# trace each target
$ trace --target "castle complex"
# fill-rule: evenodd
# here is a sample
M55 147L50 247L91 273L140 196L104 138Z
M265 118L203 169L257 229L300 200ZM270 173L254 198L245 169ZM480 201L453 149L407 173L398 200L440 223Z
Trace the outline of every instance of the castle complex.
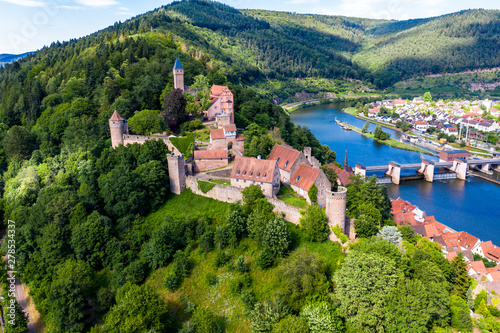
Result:
M337 192L331 192L331 184L324 173L320 168L320 163L312 154L311 147L306 147L302 152L283 145L276 144L266 160L258 158L236 156L229 177L231 184L224 189L218 189L218 194L213 194L214 199L230 202L234 202L241 197L241 190L251 185L259 186L268 200L274 205L276 211L280 212L292 222L298 224L300 217L300 211L276 199L281 183L289 185L294 192L305 198L308 203L313 204L308 192L313 184L317 187L317 197L316 201L320 206L325 207L329 227L339 225L345 233L349 235L345 220L347 192L346 187L339 187ZM167 135L144 136L129 134L127 121L115 110L109 121L111 135L112 147L136 143L142 144L148 140L162 140L172 152L167 157L171 192L179 195L188 187L200 195L213 196L209 193L198 192L196 178L186 175L222 167L229 164L229 149L240 155L244 152L244 138L241 134L237 134L237 129L234 123L234 96L227 86L212 85L210 98L211 104L208 110L204 111L204 117L218 126L210 132L210 143L204 150L194 150L192 163L187 164L184 157L171 142ZM189 90L184 84L184 70L178 58L173 66L174 88L184 91ZM221 193L231 193L230 197L221 197ZM330 239L335 239L332 233Z

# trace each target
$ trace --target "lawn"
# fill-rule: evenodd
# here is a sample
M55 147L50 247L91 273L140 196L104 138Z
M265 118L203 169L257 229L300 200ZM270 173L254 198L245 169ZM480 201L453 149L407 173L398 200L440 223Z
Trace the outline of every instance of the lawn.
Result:
M210 182L218 184L225 186L230 185L230 181L221 180L217 180L213 179L211 180L210 181Z
M216 220L222 222L231 206L231 204L219 201L194 194L190 189L186 189L181 195L169 194L167 202L154 212L146 216L145 225L152 226L157 226L163 223L165 216L169 215L175 218L205 216L207 216Z
M171 137L170 140L174 146L178 149L181 154L186 154L187 151L190 145L194 143L194 138L192 134L184 137Z
M280 189L277 195L278 197L288 195L294 193L294 192L291 188L291 187L282 183L281 184Z
M196 136L196 139L197 141L208 142L210 141L210 128L206 127L204 129L198 130L194 132Z
M278 198L280 200L291 206L293 206L302 209L307 209L307 208L309 205L305 199L301 197L298 197L297 194L292 194L287 196Z

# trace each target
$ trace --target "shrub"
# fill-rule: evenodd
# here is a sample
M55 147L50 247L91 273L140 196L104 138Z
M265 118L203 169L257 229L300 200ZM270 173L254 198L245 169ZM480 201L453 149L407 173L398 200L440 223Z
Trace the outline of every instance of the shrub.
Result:
M266 246L257 259L257 265L264 269L271 268L274 264L276 257L275 253L270 249Z
M181 284L184 278L189 275L189 262L187 256L181 251L177 251L174 256L174 260L171 271L166 277L164 283L165 287L172 291L178 288Z
M281 257L287 252L291 242L290 234L284 220L279 218L277 218L267 223L264 233L263 242L263 246L268 249L277 256Z
M339 225L335 225L331 227L332 232L338 237L342 244L346 243L349 239L342 231L341 227Z
M237 296L241 294L244 289L251 289L252 281L250 274L246 273L245 274L238 278L231 280L230 285L230 291L232 295Z
M222 249L228 245L230 236L229 231L227 226L218 226L215 233L215 245L216 243L218 250Z
M217 268L219 268L223 266L230 261L231 257L229 253L226 251L218 251L216 254L214 261L214 266Z
M313 183L310 187L308 191L308 195L311 202L314 203L317 201L317 195L318 189L315 183Z
M327 223L327 217L324 211L318 205L313 205L308 207L306 211L301 211L302 216L299 222L301 227L305 232L307 240L311 241L322 242L326 240L329 233L329 229Z
M239 256L237 260L236 261L235 267L237 271L241 273L245 273L250 271L250 267L246 264L243 256Z

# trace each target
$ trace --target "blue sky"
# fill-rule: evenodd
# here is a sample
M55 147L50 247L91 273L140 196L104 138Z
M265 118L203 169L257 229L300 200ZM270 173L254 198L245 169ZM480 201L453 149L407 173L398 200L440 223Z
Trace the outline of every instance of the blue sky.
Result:
M20 53L37 50L54 41L63 41L84 36L111 25L118 21L124 21L129 18L169 3L164 1L156 0L133 1L129 0L0 0L0 53ZM275 10L302 13L309 13L352 16L385 19L404 19L434 16L471 8L470 0L397 0L239 0L223 0L222 2L237 8L247 8ZM496 0L475 0L472 8L500 9L500 3Z

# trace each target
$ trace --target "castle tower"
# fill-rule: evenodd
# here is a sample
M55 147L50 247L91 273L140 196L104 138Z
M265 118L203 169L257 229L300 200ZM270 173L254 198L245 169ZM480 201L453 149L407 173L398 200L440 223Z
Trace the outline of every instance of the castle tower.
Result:
M109 118L109 123L110 131L111 135L112 147L115 148L121 144L123 145L123 135L126 131L126 122L124 118L120 116L116 110L115 110L110 119Z
M176 155L173 153L167 155L168 167L169 176L170 182L170 189L172 193L179 195L185 190L186 186L186 178L185 167L184 154Z
M347 169L348 164L347 155L347 149L345 149L345 152L344 165L343 164L344 169Z
M347 189L339 185L337 193L326 189L326 213L328 220L328 226L331 233L331 227L338 224L341 228L344 234L349 235L349 230L346 230L346 211Z
M303 149L303 153L307 160L312 164L311 161L312 152L312 148L310 147L304 147Z
M176 59L173 69L174 83L174 89L179 89L183 91L184 93L184 70L179 59Z

